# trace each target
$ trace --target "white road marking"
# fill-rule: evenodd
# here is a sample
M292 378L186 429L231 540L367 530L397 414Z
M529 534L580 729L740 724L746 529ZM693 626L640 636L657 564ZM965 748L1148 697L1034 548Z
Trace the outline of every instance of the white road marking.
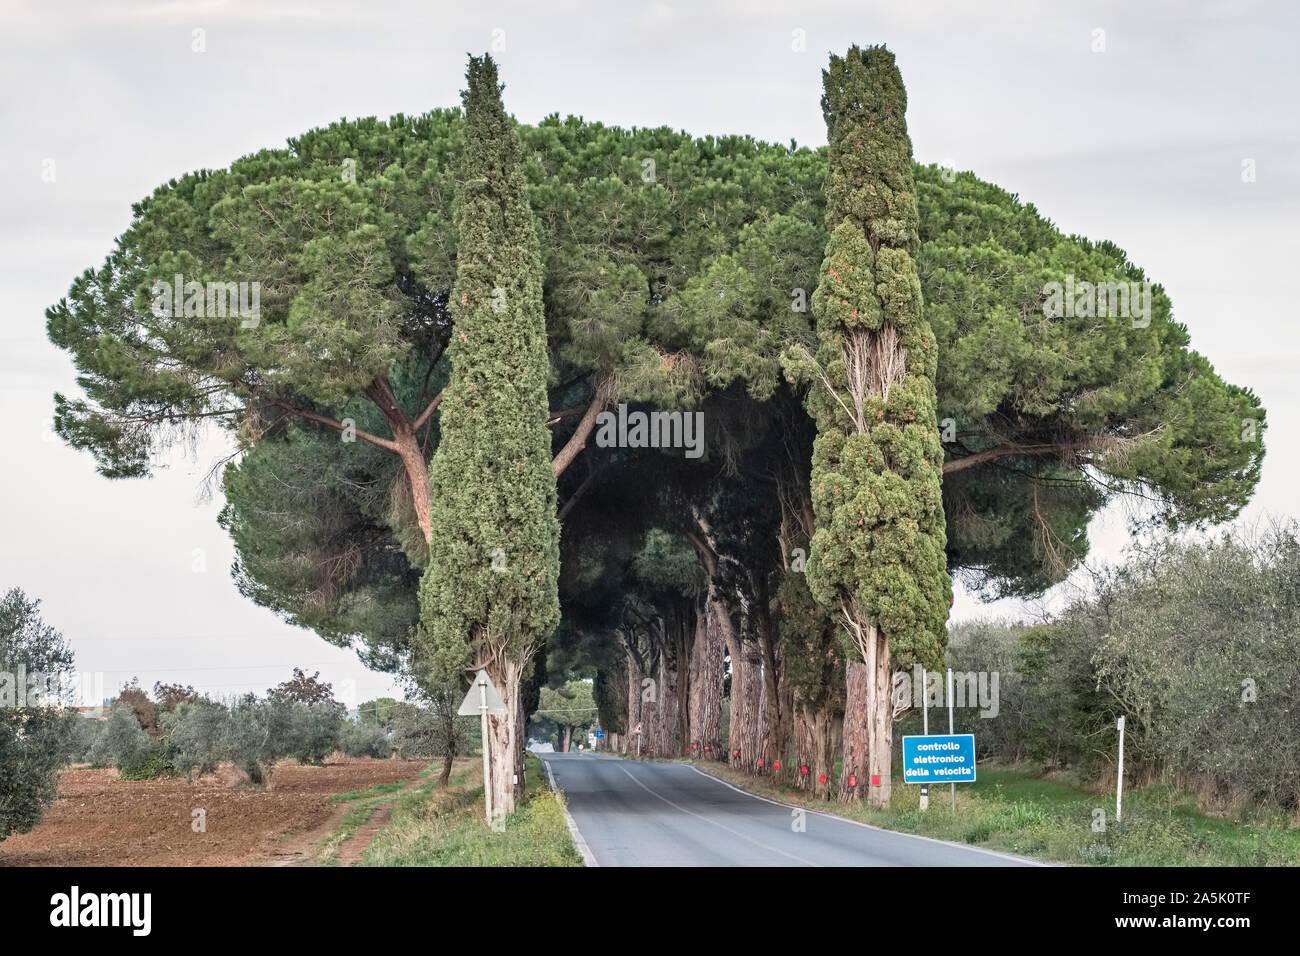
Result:
M935 843L943 846L992 856L1034 866L1052 866L1053 864L1046 862L938 839L884 828L854 820L826 812L785 803L749 792L695 766L684 765L705 777L746 796L775 805L793 809L799 809L837 822L849 824L887 834Z
M623 772L639 786L647 792L680 811L702 820L763 849L786 857L808 866L819 867L819 864L785 852L774 847L768 846L715 820L681 806L651 789L640 781L625 768L619 767Z
M569 834L575 847L580 854L586 867L599 867L599 864L590 848L581 834L576 822L568 810L566 804L561 804ZM557 784L551 767L548 761L542 760L542 763L553 791L562 793Z

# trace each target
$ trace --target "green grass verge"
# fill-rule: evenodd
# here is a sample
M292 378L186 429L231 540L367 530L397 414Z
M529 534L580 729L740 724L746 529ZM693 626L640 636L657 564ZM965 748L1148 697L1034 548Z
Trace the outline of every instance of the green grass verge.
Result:
M1125 793L1122 824L1114 821L1115 793L1091 793L1080 780L1064 773L1045 778L1031 765L979 765L977 784L957 784L957 812L950 810L950 789L932 786L929 810L919 811L919 786L902 783L901 773L894 775L890 807L878 809L815 800L785 781L754 777L722 765L699 763L700 767L754 792L798 806L820 810L885 828L1068 864L1126 866L1300 866L1300 828L1291 825L1284 815L1258 812L1233 818L1208 816L1196 811L1196 797L1165 785L1142 787ZM1094 830L1097 808L1104 812L1105 831Z
M514 813L506 817L503 831L495 831L483 820L483 787L471 784L479 776L470 769L454 775L447 788L438 788L434 780L401 793L393 806L391 822L374 838L359 863L365 866L581 866L581 859L570 840L563 812L562 796L546 789L544 771L539 760L530 753L526 762L527 786L526 797Z
M322 865L338 865L338 852L344 842L352 838L360 827L365 825L384 800L372 798L349 808L338 830L321 844L321 850L317 857L317 862Z
M366 790L334 795L328 798L328 803L348 802L396 792L406 785L402 781L393 783L377 784Z

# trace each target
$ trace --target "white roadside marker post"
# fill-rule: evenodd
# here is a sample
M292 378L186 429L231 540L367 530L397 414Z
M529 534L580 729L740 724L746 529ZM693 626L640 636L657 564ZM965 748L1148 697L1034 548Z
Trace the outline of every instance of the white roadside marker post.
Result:
M1117 724L1119 736L1116 803L1116 823L1120 822L1122 818L1122 790L1123 768L1123 757L1125 718L1122 716L1118 718Z
M481 721L481 730L486 819L490 826L492 820L492 797L490 777L490 765L488 749L488 708L486 692L486 674L478 680L480 702L479 706Z
M486 818L490 826L493 822L493 812L489 750L488 715L505 716L509 710L484 669L479 669L474 682L457 711L458 715L471 716L477 713L480 718L484 781Z

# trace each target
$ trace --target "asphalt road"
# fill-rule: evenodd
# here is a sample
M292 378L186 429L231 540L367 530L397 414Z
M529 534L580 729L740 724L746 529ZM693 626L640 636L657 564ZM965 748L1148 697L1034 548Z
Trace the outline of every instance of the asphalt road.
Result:
M539 754L554 785L564 792L576 843L588 865L611 866L1011 866L1038 865L1035 861L966 846L869 827L812 811L805 812L799 833L794 809L743 791L683 763L643 763L592 754Z

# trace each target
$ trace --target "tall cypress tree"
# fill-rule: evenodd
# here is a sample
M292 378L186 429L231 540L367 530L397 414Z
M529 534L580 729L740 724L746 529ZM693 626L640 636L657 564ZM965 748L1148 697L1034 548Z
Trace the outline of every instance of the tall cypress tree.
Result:
M889 803L892 741L891 665L936 664L941 657L952 590L945 560L945 525L941 493L943 453L936 424L936 339L922 316L921 288L914 257L918 248L918 212L911 146L904 119L907 94L892 54L882 47L854 48L844 57L833 56L824 76L823 112L828 126L827 226L830 234L813 303L818 348L815 357L800 349L790 356L788 371L813 380L807 404L817 424L811 479L815 525L806 575L815 597L839 618L851 657L847 677L841 800L856 800L865 791L874 805Z
M548 361L542 295L544 268L522 168L522 150L512 121L504 110L494 61L470 57L465 94L465 143L458 177L455 217L458 239L455 280L450 301L455 323L449 351L452 373L441 408L440 442L431 467L434 539L420 593L425 663L435 674L448 675L485 668L511 711L489 721L493 812L510 813L524 785L521 757L524 727L522 691L538 648L558 624L559 525L556 515L556 487L546 422Z

